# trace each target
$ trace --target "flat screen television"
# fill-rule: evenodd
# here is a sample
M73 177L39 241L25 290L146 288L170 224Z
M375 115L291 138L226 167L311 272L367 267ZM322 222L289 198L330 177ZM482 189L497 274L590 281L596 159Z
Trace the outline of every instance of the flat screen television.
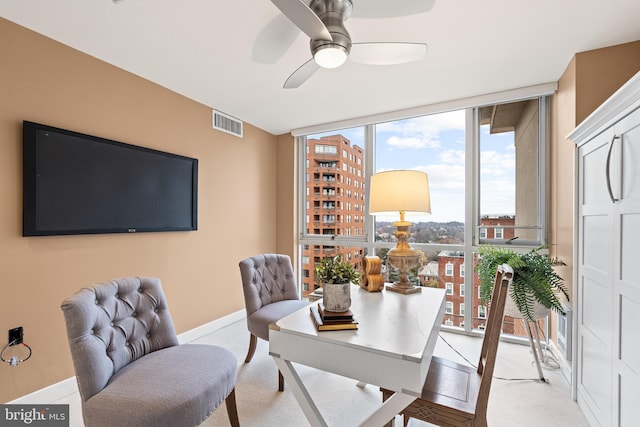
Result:
M30 236L173 231L197 230L197 195L198 163L196 159L70 131L27 121L23 121L23 236Z

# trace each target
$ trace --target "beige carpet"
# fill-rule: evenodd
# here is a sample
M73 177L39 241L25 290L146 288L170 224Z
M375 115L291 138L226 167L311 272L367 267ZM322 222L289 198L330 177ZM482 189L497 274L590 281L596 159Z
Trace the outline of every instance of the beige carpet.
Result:
M241 427L304 427L309 425L294 397L286 387L284 392L277 392L277 368L268 353L268 343L260 340L253 360L248 364L244 364L249 339L244 319L196 341L202 343L220 345L232 351L238 359L238 374L236 396ZM544 374L549 381L545 383L529 380L508 380L494 379L488 409L488 422L491 427L587 427L588 425L577 404L570 399L570 387L559 370L545 369ZM330 427L356 426L368 416L381 402L381 396L377 387L368 384L363 388L357 387L355 380L334 375L302 366L298 366L302 378ZM528 346L501 342L494 377L535 379L538 375ZM475 362L481 345L481 339L450 333L441 333L445 340L469 359ZM52 403L70 403L70 427L83 427L79 397L76 393ZM223 403L201 426L207 427L230 426ZM435 354L463 363L465 362L439 338ZM429 425L412 418L408 427L423 427ZM401 417L396 417L395 426L402 426Z
M580 427L588 425L577 404L570 399L570 387L559 370L545 368L544 373L549 382L544 383L527 379L537 378L537 372L528 347L515 344L501 343L494 377L525 380L508 380L494 379L489 405L489 425L493 427L529 426L534 427L547 426ZM196 342L223 345L236 354L239 364L236 393L240 422L243 427L301 427L309 425L294 397L287 388L281 393L277 391L277 368L268 353L268 343L260 341L253 360L248 364L243 363L248 344L248 337L243 320ZM303 366L298 366L302 378L329 426L341 427L358 425L381 403L381 396L377 387L368 384L363 388L357 387L355 380L330 374ZM451 333L442 333L446 340L469 359L475 362L482 340ZM226 410L222 404L202 426L229 426ZM435 353L461 363L465 362L440 339ZM409 427L427 426L428 424L412 419ZM400 417L396 417L396 426L401 426Z

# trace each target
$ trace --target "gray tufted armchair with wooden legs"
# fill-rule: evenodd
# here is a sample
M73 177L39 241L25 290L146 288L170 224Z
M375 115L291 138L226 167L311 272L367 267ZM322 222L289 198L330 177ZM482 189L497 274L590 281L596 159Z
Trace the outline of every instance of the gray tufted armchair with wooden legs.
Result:
M178 426L196 426L202 422L225 400L231 426L239 427L234 391L237 375L237 360L231 352L218 346L193 344L179 344L159 279L130 277L111 281L80 290L62 303L71 353L80 394L84 422L87 427Z
M239 264L244 294L247 317L247 324L250 335L250 343L245 363L250 362L255 352L258 338L269 341L269 324L276 322L280 319L308 305L308 302L301 300L298 291L290 258L286 255L278 254L263 254L243 259ZM284 379L279 371L279 391L284 391Z

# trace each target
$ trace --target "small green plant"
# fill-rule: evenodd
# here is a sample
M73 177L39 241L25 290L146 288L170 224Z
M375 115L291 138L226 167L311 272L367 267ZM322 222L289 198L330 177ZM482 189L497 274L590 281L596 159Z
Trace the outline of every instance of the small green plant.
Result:
M315 273L315 277L319 284L342 284L351 282L352 283L358 285L360 280L360 274L351 263L344 261L342 254L339 254L333 257L324 258L316 268Z
M558 297L558 291L562 292L568 301L569 297L567 288L563 280L552 267L566 264L545 254L540 252L543 246L524 253L517 253L510 249L490 246L481 246L478 251L480 256L475 268L478 274L481 283L480 290L480 296L483 301L490 302L497 266L505 263L512 267L514 274L509 293L521 314L528 320L534 321L534 306L536 302L559 313L566 314Z

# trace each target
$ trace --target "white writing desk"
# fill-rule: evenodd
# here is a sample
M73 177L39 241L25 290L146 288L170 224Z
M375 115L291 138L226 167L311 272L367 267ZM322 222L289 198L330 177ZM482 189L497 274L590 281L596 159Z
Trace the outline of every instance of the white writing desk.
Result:
M298 310L270 326L269 337L269 353L273 357L285 380L312 426L323 427L327 425L291 362L294 362L382 387L397 392L360 425L378 427L386 423L420 395L425 381L445 310L445 289L422 288L421 292L407 295L386 291L370 293L354 285L351 289L352 304L351 310L359 324L357 330L332 331L317 332L308 307Z

